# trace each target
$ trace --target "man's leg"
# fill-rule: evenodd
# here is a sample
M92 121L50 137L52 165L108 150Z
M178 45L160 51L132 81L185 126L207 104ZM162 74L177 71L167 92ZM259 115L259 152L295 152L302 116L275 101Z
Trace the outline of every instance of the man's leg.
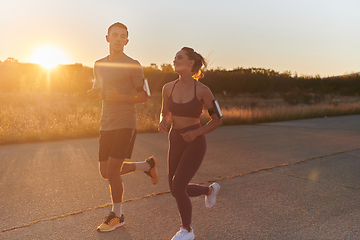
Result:
M99 150L99 168L101 176L105 179L108 179L107 169L108 167L108 161L110 156L117 159L127 158L130 159L135 140L136 134L136 129L116 129L118 130L104 131L100 131ZM153 184L157 183L159 178L157 169L158 165L157 157L153 156L141 162L123 162L122 166L120 170L120 175L124 175L136 171L142 171L149 175Z
M107 164L107 168L106 172L107 176L110 186L111 194L113 203L118 203L122 202L123 194L123 183L120 175L120 171L122 167L124 160L125 159L120 159L109 157L108 163Z
M100 161L99 165L101 176L106 179L108 179L112 201L112 210L105 221L98 227L98 231L102 232L106 232L111 231L115 229L124 225L125 224L124 217L122 213L123 186L122 180L120 176L120 171L123 165L124 159L120 159L109 157L108 161Z
M147 174L150 178L153 184L157 184L157 183L159 179L159 175L157 170L159 163L158 165L158 160L156 156L151 156L144 161L142 162L124 162L122 168L120 172L121 176L135 171L141 171Z
M136 171L136 167L134 162L124 162L120 171L120 175L125 175L133 172Z
M133 145L136 134L136 130L132 129L116 129L118 130L100 131L99 150L99 169L101 176L109 181L110 190L112 201L112 210L103 223L98 227L98 231L103 232L111 231L126 224L122 212L123 184L120 175L125 158L130 158ZM130 165L125 167L126 172L130 172L134 170Z
M137 170L134 162L123 162L123 164L121 170L119 171L121 176L124 175L131 173ZM99 161L99 170L102 177L102 178L107 180L108 178L107 170L108 166L108 161ZM149 168L150 170L150 167Z
M102 178L106 180L108 179L107 174L107 165L108 161L99 161L99 171Z
M120 174L121 176L124 175L131 173L135 171L139 171L148 172L154 168L153 172L154 170L157 173L151 174L152 179L154 175L157 179L159 177L155 175L158 173L157 172L158 163L154 161L154 165L152 166L150 165L152 164L147 161L146 160L142 162L123 162L122 169L121 167ZM102 177L103 178L107 180L108 179L107 174L107 162L109 161L99 161L99 171Z

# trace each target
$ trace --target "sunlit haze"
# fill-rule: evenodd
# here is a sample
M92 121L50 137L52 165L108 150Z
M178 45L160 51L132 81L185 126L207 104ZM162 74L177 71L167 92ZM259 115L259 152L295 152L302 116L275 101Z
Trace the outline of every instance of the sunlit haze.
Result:
M34 1L12 0L1 4L0 33L1 38L0 53L0 60L4 61L10 56L22 62L38 62L44 66L47 62L51 65L62 63L79 63L92 68L94 61L108 55L108 45L105 39L108 27L115 22L123 22L129 29L129 43L125 48L125 53L138 60L144 67L154 63L159 66L164 63L172 63L175 53L183 46L192 47L207 58L210 64L209 68L222 68L230 70L239 67L269 68L279 72L290 71L299 75L310 75L331 76L360 71L360 0L305 0L301 1L283 0L258 0L250 1L236 0L228 1L199 0L195 1L185 0L180 2L160 0L148 1L87 1L83 0L63 1L32 0ZM52 45L61 54L49 56L49 61L41 52L38 60L33 60L38 48Z
M64 53L59 49L53 46L43 46L37 49L36 49L32 56L30 60L30 62L39 64L44 67L48 69L50 69L60 64L68 64L69 62L66 57Z

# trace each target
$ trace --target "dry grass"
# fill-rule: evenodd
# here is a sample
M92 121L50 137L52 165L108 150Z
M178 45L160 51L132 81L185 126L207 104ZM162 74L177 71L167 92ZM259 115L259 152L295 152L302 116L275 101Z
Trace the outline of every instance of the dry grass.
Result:
M53 94L51 95L27 92L29 93L0 94L0 144L20 143L42 141L57 140L73 138L94 137L98 136L99 132L99 124L101 116L101 102L90 100L84 97L76 96L66 96L59 94ZM288 105L279 97L265 100L252 95L240 95L242 96L231 97L217 96L224 114L223 125L254 124L259 123L292 120L299 119L356 114L360 114L360 101L359 97L344 97L335 99L328 96L323 103L317 105L301 106L292 106ZM161 98L160 94L156 94L146 103L137 105L138 113L138 130L140 133L149 132L156 132L161 105ZM210 118L205 110L201 117L201 122L206 123Z
M224 117L223 120L223 125L257 124L258 123L285 121L303 119L336 116L360 114L360 98L357 96L340 96L336 97L332 96L326 96L322 103L314 105L300 105L292 106L284 102L280 95L270 99L264 99L251 95L242 95L244 96L233 98L227 98L218 96L222 104Z
M301 119L315 118L331 116L351 115L356 114L360 114L360 103L349 103L347 104L342 104L337 106L326 104L320 104L312 106L282 106L264 109L242 109L234 107L225 109L223 110L224 116L223 121L224 125L256 124L259 123L285 121Z
M94 136L99 129L99 124L101 105L88 101L80 101L75 97L70 97L39 94L29 93L11 94L2 95L0 99L0 144L40 141L56 140L69 138L73 138Z

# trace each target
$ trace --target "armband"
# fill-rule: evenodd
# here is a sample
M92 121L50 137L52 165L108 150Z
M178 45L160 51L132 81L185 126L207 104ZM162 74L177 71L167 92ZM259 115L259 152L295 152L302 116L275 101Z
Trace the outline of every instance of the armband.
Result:
M151 97L150 89L148 83L147 79L145 77L144 82L144 84L143 89L146 93L148 97Z
M222 118L223 116L222 112L221 111L220 107L217 100L215 98L213 101L213 105L214 107L210 109L208 109L208 112L210 116L215 113L216 113L219 118Z
M151 95L147 79L144 79L144 85L138 88L136 88L137 93L138 92L145 91L145 92L149 98Z

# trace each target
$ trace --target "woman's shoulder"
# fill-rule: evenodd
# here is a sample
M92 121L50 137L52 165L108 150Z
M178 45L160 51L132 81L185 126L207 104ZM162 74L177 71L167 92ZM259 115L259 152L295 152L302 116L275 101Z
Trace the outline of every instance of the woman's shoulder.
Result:
M169 82L165 84L164 85L162 90L163 92L166 96L170 96L170 94L173 88L175 83L176 83L177 80L175 80L170 82Z
M198 81L196 81L196 88L197 92L201 93L205 92L209 92L209 91L211 92L210 88L206 85Z
M164 83L163 89L167 89L172 88L177 81L177 79L172 81L171 81L165 84Z

